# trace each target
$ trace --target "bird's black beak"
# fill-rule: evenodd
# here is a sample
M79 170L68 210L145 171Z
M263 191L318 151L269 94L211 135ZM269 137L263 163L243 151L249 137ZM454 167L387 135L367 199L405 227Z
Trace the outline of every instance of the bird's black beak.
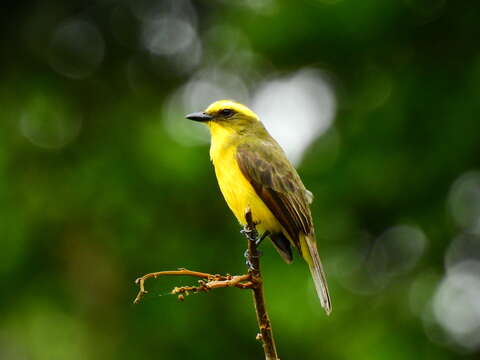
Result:
M195 112L197 113L193 113L186 115L186 118L195 121L204 122L212 120L213 117L203 112Z

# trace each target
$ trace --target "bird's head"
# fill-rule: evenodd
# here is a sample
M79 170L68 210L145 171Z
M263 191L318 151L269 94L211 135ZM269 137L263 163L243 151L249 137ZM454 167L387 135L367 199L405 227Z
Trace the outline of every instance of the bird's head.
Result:
M214 128L221 127L227 130L231 130L240 133L254 127L260 123L258 116L254 112L244 105L231 100L219 100L208 106L207 109L202 112L198 112L187 115L186 118L192 120L206 123L211 129Z

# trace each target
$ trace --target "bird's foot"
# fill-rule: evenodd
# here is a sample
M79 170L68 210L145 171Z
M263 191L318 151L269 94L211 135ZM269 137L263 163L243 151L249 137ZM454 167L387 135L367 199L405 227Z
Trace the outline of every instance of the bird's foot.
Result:
M263 253L258 247L261 243L270 233L267 231L263 233L260 237L256 236L254 237L256 238L251 237L251 230L244 229L244 230L240 231L246 236L248 240L253 242L253 245L255 249L256 254L254 255L250 255L250 253L248 249L244 251L244 256L246 260L246 264L248 268L252 271L256 270L255 266L253 265L251 260L254 259L258 258L263 255Z
M244 256L246 260L245 263L250 271L252 271L257 270L252 262L253 258L254 259L260 258L263 254L262 251L257 249L256 251L256 255L250 255L250 253L248 249L244 251Z
M244 235L248 240L257 243L258 233L255 229L251 229L246 226L244 226L244 228L239 232Z

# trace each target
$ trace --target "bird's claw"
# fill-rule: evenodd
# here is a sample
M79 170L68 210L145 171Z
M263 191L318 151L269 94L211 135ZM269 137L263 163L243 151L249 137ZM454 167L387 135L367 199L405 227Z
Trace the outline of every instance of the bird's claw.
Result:
M246 262L245 262L249 270L253 271L256 270L255 266L252 264L251 259L256 258L258 258L263 255L262 251L257 249L257 254L255 255L250 255L250 253L248 249L244 251L244 256L246 260Z
M240 231L247 239L251 244L255 250L255 255L251 255L248 249L244 252L244 256L246 260L246 264L250 271L255 271L257 270L252 262L253 259L259 258L263 253L257 248L268 233L269 232L265 232L260 238L258 232L255 227L251 228L244 226L244 228Z
M256 269L249 259L247 257L246 264L247 268L248 266L249 271L255 271Z
M257 240L258 234L256 230L252 229L245 228L239 231L242 234L250 241L256 242Z

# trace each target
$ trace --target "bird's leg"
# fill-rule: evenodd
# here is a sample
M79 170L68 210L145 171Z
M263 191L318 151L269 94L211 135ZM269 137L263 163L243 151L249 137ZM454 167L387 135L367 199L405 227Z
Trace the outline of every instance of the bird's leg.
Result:
M269 231L265 231L260 237L258 237L258 233L256 230L248 229L246 225L241 231L242 234L244 234L246 238L254 243L255 248L257 248L261 243L270 233ZM254 269L254 268L250 261L250 256L248 248L244 253L244 257L246 258L246 264L250 269ZM262 253L258 248L256 257L258 257L262 255Z
M258 233L255 228L252 229L246 224L242 230L239 232L241 233L246 237L249 242L254 242L252 243L256 244L258 236ZM246 264L247 266L250 270L254 270L254 267L250 260L250 256L249 251L247 248L244 253L244 256L246 260Z
M247 240L255 242L257 241L258 233L256 230L257 229L251 229L247 226L249 225L244 225L243 229L239 232L242 233L247 239Z

